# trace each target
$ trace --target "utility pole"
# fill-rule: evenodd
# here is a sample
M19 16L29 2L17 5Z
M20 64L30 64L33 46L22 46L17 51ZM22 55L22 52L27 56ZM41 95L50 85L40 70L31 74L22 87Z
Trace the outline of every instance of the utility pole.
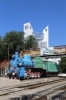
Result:
M8 45L8 61L9 59L9 43Z
M13 42L9 43L10 44L6 43L4 44L8 45L8 61L9 59L9 47L12 43L13 45Z

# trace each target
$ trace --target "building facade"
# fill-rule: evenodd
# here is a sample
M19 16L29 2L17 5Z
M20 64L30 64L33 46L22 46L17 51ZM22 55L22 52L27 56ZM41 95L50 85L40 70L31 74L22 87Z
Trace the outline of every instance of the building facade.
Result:
M66 45L61 45L63 46L54 46L54 52L59 53L57 54L66 53Z
M48 26L42 31L44 32L35 32L33 29L31 24L30 23L30 22L26 23L24 25L24 34L25 32L24 38L25 38L30 35L33 35L36 39L38 43L38 48L48 48L49 46L49 30Z

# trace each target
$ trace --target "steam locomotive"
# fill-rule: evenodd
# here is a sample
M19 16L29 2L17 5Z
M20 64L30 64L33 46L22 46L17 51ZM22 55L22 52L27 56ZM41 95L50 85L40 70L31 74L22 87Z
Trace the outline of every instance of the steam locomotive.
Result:
M55 64L55 63L42 60L41 59L40 57L35 57L37 58L32 59L30 55L25 54L24 57L20 57L18 56L18 52L14 52L16 53L13 55L11 60L10 61L10 65L8 69L9 70L8 77L11 78L17 78L21 80L24 79L35 78L39 78L45 76L56 76L59 72L59 70L57 64ZM49 69L50 67L50 71ZM38 60L39 59L41 60ZM48 64L49 63L51 64Z

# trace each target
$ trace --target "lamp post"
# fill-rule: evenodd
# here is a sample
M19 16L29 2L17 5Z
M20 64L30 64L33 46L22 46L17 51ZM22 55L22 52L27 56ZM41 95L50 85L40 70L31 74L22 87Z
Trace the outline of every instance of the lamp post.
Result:
M9 47L12 43L13 45L13 42L9 43L5 43L7 46L8 44L8 61L9 59Z

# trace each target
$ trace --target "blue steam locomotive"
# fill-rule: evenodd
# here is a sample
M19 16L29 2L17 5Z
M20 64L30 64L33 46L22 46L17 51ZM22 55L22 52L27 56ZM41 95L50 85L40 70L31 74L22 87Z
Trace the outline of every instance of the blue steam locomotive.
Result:
M20 57L18 56L18 52L14 52L16 53L13 55L11 60L10 61L10 65L8 69L9 70L8 77L11 78L17 78L21 80L24 79L35 78L39 78L43 76L54 76L55 75L56 76L59 72L59 70L57 64L56 64L52 62L44 61L40 58L42 57L35 57L35 59L33 60L30 55L25 54L24 57Z
M26 53L23 58L19 57L18 56L18 52L15 52L15 55L13 55L11 60L10 61L10 65L8 69L9 71L8 75L10 79L12 76L12 78L16 78L15 77L20 79L20 80L25 78L29 78L29 74L28 74L30 70L30 68L34 68L35 66L35 62L32 60L30 55L26 55ZM29 69L28 71L26 70ZM27 71L27 72L26 73L26 71Z

